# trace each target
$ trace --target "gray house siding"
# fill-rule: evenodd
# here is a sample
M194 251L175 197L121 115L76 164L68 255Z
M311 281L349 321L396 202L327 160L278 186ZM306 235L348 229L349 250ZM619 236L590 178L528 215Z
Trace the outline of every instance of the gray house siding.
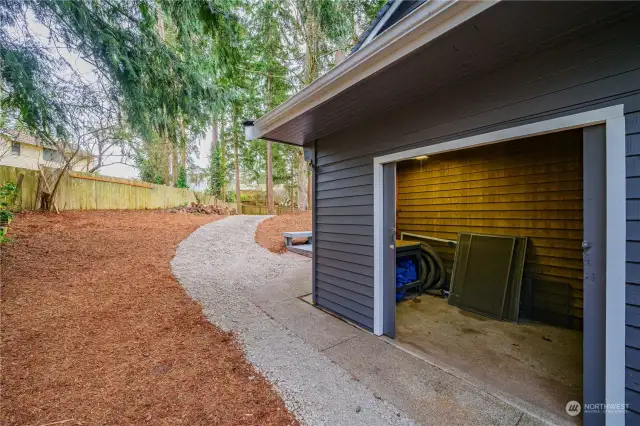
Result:
M628 234L627 295L627 397L634 410L640 410L640 30L637 26L638 12L634 12L621 21L604 26L587 34L549 46L546 50L486 74L439 89L436 93L316 140L315 242L317 251L315 261L314 284L316 303L368 329L373 326L373 157L389 153L447 141L618 104L624 104L627 117ZM640 413L629 412L629 421L640 422Z
M625 109L626 121L626 146L627 162L626 166L627 184L627 253L626 319L626 400L632 410L628 415L629 424L640 424L640 104L629 103L629 107Z

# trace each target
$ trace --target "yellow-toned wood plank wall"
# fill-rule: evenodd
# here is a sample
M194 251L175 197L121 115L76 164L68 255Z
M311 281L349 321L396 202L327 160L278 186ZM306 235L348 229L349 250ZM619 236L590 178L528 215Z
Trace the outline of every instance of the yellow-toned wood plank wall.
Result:
M582 283L583 269L581 244L583 237L582 130L575 130L429 156L425 159L408 160L397 164L397 230L455 240L459 232L522 236L529 237L524 277L556 284L560 294L569 285L569 314L578 319L582 317ZM454 249L435 244L450 269L453 261ZM551 306L555 297L548 297ZM550 306L557 311L563 308ZM539 300L545 300L544 294Z

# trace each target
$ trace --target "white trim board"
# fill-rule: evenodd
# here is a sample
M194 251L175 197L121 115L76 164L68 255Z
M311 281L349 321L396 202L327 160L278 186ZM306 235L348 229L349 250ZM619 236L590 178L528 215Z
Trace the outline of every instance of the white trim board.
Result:
M395 0L393 4L391 5L382 18L372 30L363 43L360 47L360 49L372 42L375 38L382 27L383 27L398 8L401 3L401 0Z
M496 131L484 134L398 152L374 158L374 335L383 335L383 312L385 308L383 294L383 258L384 252L382 235L384 231L383 212L383 164L405 160L420 156L458 150L599 124L606 124L606 195L607 199L606 212L606 326L606 403L625 403L625 318L626 248L626 194L625 121L623 104ZM606 425L624 425L624 414L606 413Z

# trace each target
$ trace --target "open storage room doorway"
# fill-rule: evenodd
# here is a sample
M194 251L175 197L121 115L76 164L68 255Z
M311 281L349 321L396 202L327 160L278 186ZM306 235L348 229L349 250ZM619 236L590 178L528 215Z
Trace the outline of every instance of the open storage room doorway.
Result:
M604 370L604 279L590 286L589 307L584 298L585 276L604 277L605 170L604 126L592 126L468 148L415 156L406 160L384 164L384 218L390 232L384 234L384 247L394 248L385 254L385 307L395 301L393 315L385 315L385 334L395 338L398 344L434 362L454 369L498 394L541 413L544 418L579 423L582 418L566 416L567 401L583 401L583 353L587 347L598 348L585 363L601 363L588 377L597 392L604 392L604 380L598 370ZM590 334L583 340L585 311L588 307ZM594 244L585 246L587 239Z
M583 131L578 129L412 159L397 163L396 236L396 284L397 288L396 339L473 376L494 385L507 392L562 413L567 401L580 400L582 392L583 224Z

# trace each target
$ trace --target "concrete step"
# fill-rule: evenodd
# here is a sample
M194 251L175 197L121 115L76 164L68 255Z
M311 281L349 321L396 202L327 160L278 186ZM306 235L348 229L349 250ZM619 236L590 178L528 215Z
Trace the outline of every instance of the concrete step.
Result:
M302 244L298 245L293 245L287 246L287 249L292 252L298 254L309 257L312 257L312 245L310 244Z

